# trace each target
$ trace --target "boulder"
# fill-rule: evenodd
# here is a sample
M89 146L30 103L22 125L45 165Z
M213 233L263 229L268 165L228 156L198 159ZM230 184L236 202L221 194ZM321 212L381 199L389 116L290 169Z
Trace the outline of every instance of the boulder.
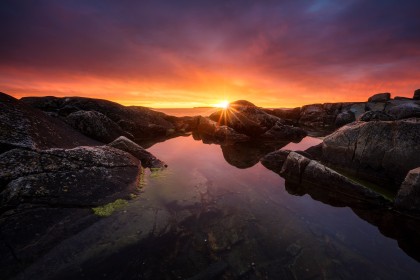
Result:
M420 100L420 89L418 89L414 91L413 99L416 100Z
M120 126L103 114L95 111L77 111L68 115L65 120L69 124L74 128L78 130L85 135L101 142L106 143L112 141L116 138L120 136L125 136L133 139L132 135L122 130Z
M368 102L385 102L389 100L390 100L391 94L389 93L379 93L374 95L370 97L369 96Z
M228 142L231 143L248 141L249 137L246 135L237 132L233 129L225 125L221 125L214 121L208 118L200 116L198 120L197 130L194 134L198 140L202 139L200 140L206 141L212 143L224 143Z
M362 121L366 122L373 121L392 121L396 119L392 116L384 112L380 111L368 111L366 112L360 116L359 120Z
M302 155L301 155L296 152L290 152L287 157L281 169L279 174L283 177L287 178L292 181L297 183L301 183L302 181L304 171L307 166L310 162L311 160Z
M152 154L137 144L127 138L123 136L119 137L107 145L109 146L129 153L135 157L140 160L142 166L146 168L159 168L168 167L165 163L158 159Z
M415 117L420 117L420 106L419 104L410 102L406 102L386 109L386 112L397 119L403 119Z
M0 155L0 170L2 170L0 177L0 198L2 209L14 208L22 204L37 205L41 204L65 207L82 207L105 204L113 201L118 198L129 197L129 194L136 191L138 177L142 174L139 161L126 152L106 146L94 147L83 146L71 149L52 149L37 151L18 149L12 149Z
M276 173L280 173L282 167L288 156L291 151L289 150L277 150L275 151L270 153L266 155L260 160L262 165L268 169L272 170Z
M15 148L43 149L56 147L65 148L70 148L82 145L98 145L98 142L85 136L62 121L56 118L52 118L41 111L33 108L18 100L4 93L0 93L0 153Z
M420 212L420 167L418 167L409 171L402 184L398 192L395 202L395 206L399 209L415 211Z
M276 124L263 134L260 136L265 139L282 140L288 140L294 142L300 142L303 138L307 136L307 132L301 128L282 124L283 123L277 122Z
M322 145L322 161L326 163L339 166L356 175L377 183L384 184L394 189L400 185L408 171L420 165L420 145L420 119L408 119L396 121L355 122L341 128L325 138Z
M347 124L352 122L356 120L355 115L352 111L345 111L338 114L335 121L335 125L336 127L340 127Z

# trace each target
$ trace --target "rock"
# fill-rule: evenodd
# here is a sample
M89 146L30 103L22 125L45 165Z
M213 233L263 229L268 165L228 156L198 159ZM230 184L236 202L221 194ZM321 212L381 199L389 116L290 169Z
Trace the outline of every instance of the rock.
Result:
M369 96L368 102L385 102L389 100L390 100L391 94L389 93L379 93L374 95L370 97Z
M134 137L120 128L120 126L103 114L95 111L77 111L70 114L66 117L66 122L74 128L78 130L85 135L94 139L102 142L107 143L112 141L118 137L123 135L132 139Z
M165 137L172 135L176 132L174 126L170 121L165 119L169 116L163 113L154 111L144 107L136 106L124 106L117 103L105 100L88 98L76 97L56 98L58 97L25 97L20 100L34 107L47 112L54 112L58 113L64 117L67 117L66 113L70 114L76 111L95 111L104 115L118 125L121 129L130 134L136 139L147 139L161 137Z
M409 119L391 122L387 121L363 122L355 122L341 128L324 139L322 149L322 161L330 164L339 166L356 175L364 178L370 181L386 185L394 189L400 185L408 171L420 165L420 145L420 119Z
M413 100L411 98L405 97L397 96L393 98L395 99L393 100L403 100L407 101L408 100Z
M347 124L352 122L356 120L355 115L352 111L346 111L338 114L337 117L335 121L335 125L336 127L340 127Z
M403 119L415 117L420 117L420 105L415 103L407 102L409 103L405 103L395 106L391 107L391 108L386 110L387 113L397 119Z
M418 89L414 91L413 100L420 100L420 89Z
M58 119L50 117L39 110L35 109L16 99L3 93L0 93L0 153L17 147L33 149L42 149L55 147L66 148L70 148L82 145L98 145L98 142L87 137L75 130L65 123Z
M287 178L292 181L299 183L301 183L304 170L311 160L295 152L290 152L287 157L281 169L279 174L283 177Z
M72 206L86 206L99 205L111 202L118 198L123 198L136 191L138 177L142 174L139 161L126 152L106 146L96 147L88 147L84 146L71 149L52 149L40 151L35 151L19 149L14 149L0 155L0 168L2 172L0 176L1 187L0 199L2 208L17 207L21 204L41 204L65 207Z
M208 118L200 116L198 120L197 131L198 132L194 134L200 139L212 143L225 143L229 142L231 143L248 141L249 137L243 134L237 132L233 129L224 125L220 125L216 122Z
M273 171L276 173L280 173L282 167L288 156L291 151L289 150L277 150L266 155L260 160L262 165L268 169Z
M209 116L210 119L216 122L220 125L225 125L233 129L237 132L248 136L252 138L258 137L275 125L278 122L282 120L277 117L269 114L262 109L257 107L253 104L247 101L241 100L240 101L232 102L228 108L224 110L220 110L214 113Z
M261 136L262 138L267 139L284 140L288 140L294 142L300 142L303 138L307 136L307 135L306 131L298 127L288 126L290 125L285 125L279 122L278 122Z
M387 103L385 102L370 102L366 103L366 110L369 111L384 111L387 105Z
M420 167L418 167L409 171L398 192L397 196L395 200L395 205L398 209L416 211L420 211Z
M348 110L353 113L356 119L361 115L366 112L366 104L364 103L353 103ZM344 109L348 106L343 106L342 112Z
M162 168L168 166L163 162L158 159L153 155L149 152L137 144L125 137L121 136L112 142L107 145L121 150L129 153L135 157L140 160L142 166L146 168Z
M297 124L299 120L301 112L301 107L296 107L298 108L281 108L269 110L270 109L264 109L264 111L281 119L284 120L289 123L293 124Z
M362 121L366 122L373 121L392 121L396 119L392 116L384 112L380 111L368 111L366 112L360 116L359 120Z

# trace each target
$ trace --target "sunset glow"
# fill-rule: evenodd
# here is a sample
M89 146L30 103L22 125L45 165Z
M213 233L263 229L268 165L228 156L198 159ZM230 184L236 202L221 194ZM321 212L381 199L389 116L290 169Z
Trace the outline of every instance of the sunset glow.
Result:
M383 6L382 2L351 0L344 4L333 1L248 1L240 2L188 1L180 3L176 1L135 1L125 5L110 1L46 1L41 6L34 2L2 1L0 12L3 21L0 34L6 41L0 47L0 90L19 98L25 96L81 96L106 99L126 105L139 105L157 108L212 106L224 100L249 100L262 107L293 107L314 103L353 101L365 101L370 95L380 92L391 92L393 96L411 97L415 89L419 88L420 45L420 22L416 13L420 8L420 2L407 0L403 6L395 0Z
M227 109L229 106L229 101L225 101L227 100L223 101L219 103L214 105L214 107L219 108Z

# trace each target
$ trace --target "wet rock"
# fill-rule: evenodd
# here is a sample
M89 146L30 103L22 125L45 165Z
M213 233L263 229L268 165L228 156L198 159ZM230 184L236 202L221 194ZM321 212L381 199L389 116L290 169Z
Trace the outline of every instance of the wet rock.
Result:
M415 117L419 118L420 116L420 105L415 103L408 102L395 106L394 106L387 110L387 113L397 119L403 119Z
M277 150L266 155L260 160L262 165L271 170L277 173L281 172L282 167L288 156L291 151L289 150Z
M392 116L384 112L380 111L368 111L366 112L360 116L359 120L362 121L366 122L373 121L392 121L396 119Z
M349 111L345 111L338 114L336 119L335 121L335 125L336 127L340 127L347 124L352 122L356 120L355 115L353 112Z
M55 118L49 116L38 110L31 107L4 93L0 93L0 153L17 147L33 149L39 149L55 147L68 148L74 147L80 145L94 145L99 143L83 135L79 132L75 130L65 123Z
M165 163L158 159L152 154L137 144L125 137L121 136L112 142L107 145L121 150L129 153L138 159L139 159L143 167L148 168L159 168L168 167Z
M40 204L60 206L88 206L108 203L118 198L126 197L136 189L137 180L141 170L139 161L126 152L106 146L99 147L79 147L72 149L52 149L40 151L34 151L19 149L14 149L0 155L0 168L2 172L0 176L1 188L0 198L2 209L17 207L21 204Z
M369 96L368 102L385 102L389 100L390 100L390 98L391 94L389 93L379 93L374 95L370 97Z
M76 129L83 133L85 135L99 141L106 143L112 141L118 137L123 135L132 139L133 137L131 134L127 133L118 125L113 121L103 114L95 111L78 111L68 115L66 118L66 122Z
M360 176L370 181L380 183L395 188L400 185L408 171L420 165L420 158L417 156L420 152L420 119L408 119L391 122L386 121L366 122L355 122L341 128L324 139L322 149L322 161L334 165L340 166L344 168L355 175Z
M276 124L263 134L260 136L265 139L285 140L289 140L293 142L300 142L303 138L307 136L307 132L301 128L282 124L283 123L277 122Z
M420 100L420 89L418 89L414 91L413 100Z
M420 167L418 167L409 171L402 184L398 192L395 202L395 206L400 209L415 211L420 212Z
M310 162L310 159L307 158L295 152L290 152L287 157L281 169L279 174L283 177L287 178L295 182L300 183L302 180L303 174L305 169Z

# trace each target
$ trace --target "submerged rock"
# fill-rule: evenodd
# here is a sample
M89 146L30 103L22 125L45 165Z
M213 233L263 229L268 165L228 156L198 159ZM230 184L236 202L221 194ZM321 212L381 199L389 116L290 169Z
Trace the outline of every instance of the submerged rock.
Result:
M420 212L420 167L418 167L409 171L398 192L395 202L395 206L400 209L416 211Z
M108 144L108 146L122 150L129 153L135 157L140 160L142 166L146 168L160 168L167 167L167 165L152 154L137 144L125 137L121 136L112 142Z

